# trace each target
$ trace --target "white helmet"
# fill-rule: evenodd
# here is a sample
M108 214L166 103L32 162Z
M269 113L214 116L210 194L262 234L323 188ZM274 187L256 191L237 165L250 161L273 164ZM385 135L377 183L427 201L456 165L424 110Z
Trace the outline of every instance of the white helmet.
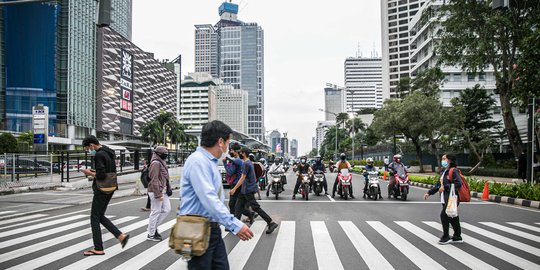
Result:
M371 158L367 158L366 161L366 163L373 163L373 159Z

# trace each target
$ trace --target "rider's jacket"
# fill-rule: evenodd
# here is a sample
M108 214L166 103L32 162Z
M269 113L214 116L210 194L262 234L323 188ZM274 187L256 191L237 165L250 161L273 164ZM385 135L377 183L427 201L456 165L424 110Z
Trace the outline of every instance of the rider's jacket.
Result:
M345 169L349 169L350 171L351 167L351 166L349 162L347 161L341 161L340 159L336 165L336 166L338 170Z
M299 163L296 168L298 173L303 174L307 174L309 173L309 169L310 167L307 163L305 164Z
M404 169L406 173L407 171L407 170L406 166L402 163L400 163L392 162L389 166L388 168L391 173L396 173L400 167L404 167L402 168Z
M271 173L275 172L278 173L284 173L284 171L283 164L277 164L273 163L270 167L268 171Z
M313 171L320 171L325 172L325 168L324 163L320 162L321 163L315 163L312 168Z

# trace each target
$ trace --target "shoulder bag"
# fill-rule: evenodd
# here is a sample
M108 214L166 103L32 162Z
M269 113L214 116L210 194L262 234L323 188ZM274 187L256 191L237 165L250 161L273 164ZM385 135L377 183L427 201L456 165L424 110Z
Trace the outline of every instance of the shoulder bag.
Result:
M110 194L114 192L114 191L118 189L117 179L117 175L116 172L108 172L110 173L106 173L106 176L104 180L98 180L97 178L95 179L97 188L102 192L106 194Z

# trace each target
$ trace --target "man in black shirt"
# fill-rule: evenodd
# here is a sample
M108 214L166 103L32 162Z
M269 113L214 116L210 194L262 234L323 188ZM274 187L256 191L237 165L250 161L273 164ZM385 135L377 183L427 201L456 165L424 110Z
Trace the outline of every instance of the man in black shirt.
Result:
M302 182L301 174L310 174L310 190L313 183L313 181L312 177L313 171L311 167L307 162L307 158L303 155L300 159L300 163L298 164L296 168L296 172L298 177L294 188L294 192L292 198L293 200L297 198L295 197Z

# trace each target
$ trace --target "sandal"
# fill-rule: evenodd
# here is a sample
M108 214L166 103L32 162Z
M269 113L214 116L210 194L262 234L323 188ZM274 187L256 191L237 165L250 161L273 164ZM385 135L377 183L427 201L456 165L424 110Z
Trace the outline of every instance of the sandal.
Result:
M87 251L86 251L82 254L85 256L103 255L105 255L104 251L103 253L99 253L95 250L89 250Z
M121 243L122 248L124 248L126 244L127 244L130 236L128 235L130 234L125 234L125 235L124 239L120 241Z

